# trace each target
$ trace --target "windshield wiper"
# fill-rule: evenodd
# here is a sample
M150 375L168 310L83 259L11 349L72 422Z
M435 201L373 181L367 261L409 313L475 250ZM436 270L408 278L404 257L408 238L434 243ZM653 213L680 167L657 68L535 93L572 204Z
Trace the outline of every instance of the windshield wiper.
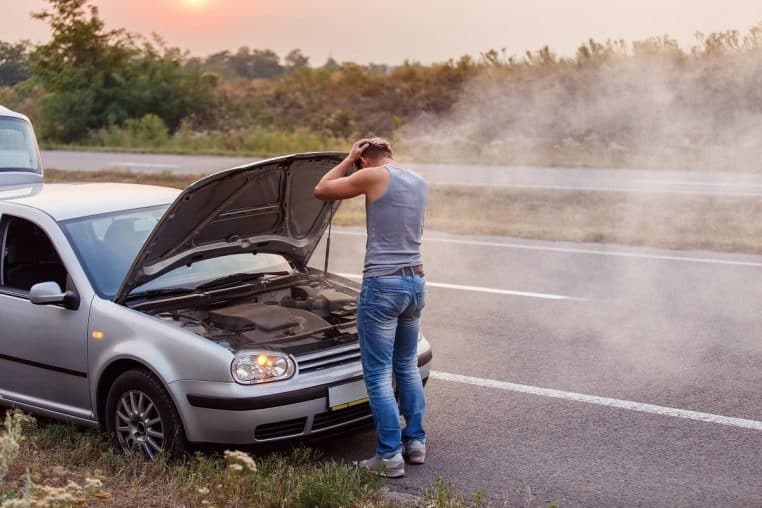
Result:
M252 282L261 279L266 276L277 276L288 275L291 273L287 271L271 271L267 272L245 273L247 272L232 274L215 279L197 286L197 290L219 289L227 286L231 286L240 283Z
M148 290L132 293L129 294L126 298L127 301L143 298L151 298L159 296L176 296L197 293L195 294L203 295L204 293L191 288L174 287L176 288L165 288Z

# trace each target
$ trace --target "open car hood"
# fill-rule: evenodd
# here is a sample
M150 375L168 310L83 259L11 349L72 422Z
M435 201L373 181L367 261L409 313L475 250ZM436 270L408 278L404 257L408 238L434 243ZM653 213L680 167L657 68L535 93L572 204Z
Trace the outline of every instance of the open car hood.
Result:
M182 192L159 221L135 259L114 299L121 304L133 289L177 267L202 260L236 253L261 252L281 254L300 267L305 266L321 238L329 222L331 213L337 209L340 202L323 202L313 197L313 189L326 172L343 160L345 153L329 152L319 152L283 156L217 172L193 183Z

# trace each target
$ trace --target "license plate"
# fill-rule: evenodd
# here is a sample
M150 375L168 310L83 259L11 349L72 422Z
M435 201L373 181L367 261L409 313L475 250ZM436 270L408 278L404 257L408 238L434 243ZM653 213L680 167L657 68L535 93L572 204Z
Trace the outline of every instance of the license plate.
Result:
M328 392L329 407L333 411L364 403L369 400L364 381L361 380L340 385L329 387Z

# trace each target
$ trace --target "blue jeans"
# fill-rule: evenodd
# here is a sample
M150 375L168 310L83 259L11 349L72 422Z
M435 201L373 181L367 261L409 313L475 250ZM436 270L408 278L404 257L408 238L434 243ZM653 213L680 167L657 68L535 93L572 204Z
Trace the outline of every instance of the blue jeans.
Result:
M402 443L415 439L425 443L426 436L423 426L425 402L422 382L417 364L417 350L421 312L425 304L425 279L416 275L367 277L363 281L357 315L360 346L365 382L369 396L378 439L376 453L380 457L389 458L401 450ZM399 397L399 407L396 400L392 379L394 373ZM405 417L406 426L401 430L400 413Z

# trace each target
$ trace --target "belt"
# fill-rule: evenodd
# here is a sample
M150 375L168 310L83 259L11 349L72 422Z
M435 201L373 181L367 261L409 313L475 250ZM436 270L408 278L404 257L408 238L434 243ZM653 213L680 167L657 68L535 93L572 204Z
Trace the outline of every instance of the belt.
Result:
M415 266L411 266L405 267L400 268L394 272L387 274L389 276L417 275L424 276L423 265L419 265Z

